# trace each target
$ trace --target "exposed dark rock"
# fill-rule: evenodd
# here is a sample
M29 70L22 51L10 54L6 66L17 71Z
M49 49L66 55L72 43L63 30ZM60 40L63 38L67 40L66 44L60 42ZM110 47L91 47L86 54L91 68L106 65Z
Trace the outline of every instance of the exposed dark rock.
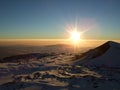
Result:
M18 55L2 58L4 59L0 60L1 63L9 63L7 62L12 63L25 62L27 62L31 60L32 59L39 59L47 56L51 56L51 54L45 53L32 53L28 54Z

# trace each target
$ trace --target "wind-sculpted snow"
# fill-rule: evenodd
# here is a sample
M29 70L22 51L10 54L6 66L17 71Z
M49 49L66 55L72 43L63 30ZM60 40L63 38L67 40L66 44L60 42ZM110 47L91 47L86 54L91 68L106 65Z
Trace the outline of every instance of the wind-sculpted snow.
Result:
M81 85L76 85L72 84L75 79L81 80L81 79L86 77L101 78L102 76L95 72L90 70L87 68L77 65L73 65L73 61L74 62L72 59L74 55L70 54L58 54L60 55L48 56L46 57L33 60L31 62L23 63L2 63L3 66L0 66L3 68L0 68L1 71L1 78L7 77L11 79L12 80L7 81L7 80L1 83L0 90L12 90L16 89L20 90L21 89L25 89L29 90L30 88L29 87L34 88L33 90L37 87L38 89L36 90L38 90L41 88L43 88L43 90L58 89L58 90L61 89L67 88L69 89L74 87L75 88L79 88L80 86ZM2 75L3 73L6 75ZM28 87L29 89L27 89Z

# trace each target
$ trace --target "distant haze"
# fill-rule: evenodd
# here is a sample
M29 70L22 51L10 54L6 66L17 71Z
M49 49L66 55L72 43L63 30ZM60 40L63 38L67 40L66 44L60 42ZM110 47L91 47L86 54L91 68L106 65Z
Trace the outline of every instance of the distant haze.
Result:
M72 45L72 42L65 39L9 39L5 40L0 40L0 46L14 46L12 45L17 46L19 45L24 46L25 44L25 46L29 45L30 46L40 46L49 45L64 44ZM79 43L79 47L94 47L104 43L105 42L110 40L84 40ZM113 40L119 42L120 42L120 40Z

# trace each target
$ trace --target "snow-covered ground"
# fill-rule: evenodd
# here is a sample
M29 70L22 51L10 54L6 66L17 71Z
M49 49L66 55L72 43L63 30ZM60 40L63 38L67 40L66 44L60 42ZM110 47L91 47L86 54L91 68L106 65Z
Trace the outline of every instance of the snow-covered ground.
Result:
M37 58L39 57L36 58L32 56L34 58L26 58L30 60L25 60L27 59L23 58L22 62L8 62L10 63L4 62L0 63L0 90L120 90L120 67L119 69L120 63L120 56L119 43L111 42L109 42L103 46L99 48L96 48L91 51L87 51L89 52L80 56L79 54L76 58L76 55L72 53L67 52L61 53L63 52L57 53L52 54L54 55L46 55L45 57ZM115 65L113 66L107 64L110 63L111 65L111 61ZM107 48L109 44L110 46L111 47ZM101 52L97 51L102 51L102 54Z

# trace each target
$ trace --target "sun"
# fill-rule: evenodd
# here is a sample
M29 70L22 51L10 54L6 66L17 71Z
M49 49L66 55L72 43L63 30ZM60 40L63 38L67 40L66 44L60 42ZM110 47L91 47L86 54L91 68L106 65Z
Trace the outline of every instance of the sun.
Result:
M83 38L82 40L83 33L81 28L78 28L78 26L75 22L75 25L71 24L73 25L68 25L66 29L67 33L68 32L67 36L68 34L68 39L66 39L70 42L68 43L73 46L74 50L74 52L77 52L80 47L82 44Z
M80 42L81 38L81 33L76 30L74 30L70 32L70 39L73 43L78 44Z
M74 48L74 52L75 54L78 50L81 42L81 33L79 32L75 29L73 29L70 33L70 40L72 43L70 44L72 44Z
M71 34L71 39L75 42L79 42L81 38L80 35L81 34L77 31L72 31Z
M73 47L74 53L76 53L81 45L82 41L83 41L81 37L82 36L82 32L79 31L82 29L78 29L77 26L77 25L73 26L69 26L67 29L68 34L69 32L69 36L68 41L70 41L70 43Z

